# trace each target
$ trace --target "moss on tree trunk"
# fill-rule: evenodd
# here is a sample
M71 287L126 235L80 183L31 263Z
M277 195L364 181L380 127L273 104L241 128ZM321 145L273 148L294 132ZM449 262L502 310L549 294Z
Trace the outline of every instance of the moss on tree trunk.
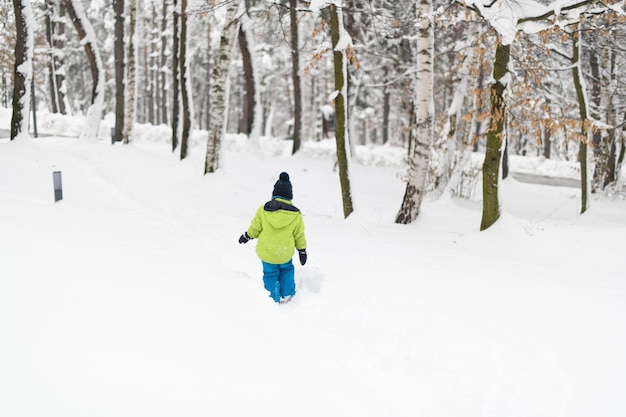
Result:
M500 216L500 208L498 192L502 146L504 139L504 133L506 104L504 99L505 83L501 82L502 78L507 74L510 51L510 45L497 44L493 75L495 80L490 89L490 119L485 156L482 170L483 178L483 210L480 230L485 230L494 224Z
M344 92L345 90L344 85L345 81L344 74L344 51L335 49L339 41L340 33L338 11L336 5L330 5L331 35L333 48L335 88L337 94L335 100L336 128L335 133L337 158L342 196L344 218L346 218L353 212L353 208L348 171L348 162L346 148L346 113Z

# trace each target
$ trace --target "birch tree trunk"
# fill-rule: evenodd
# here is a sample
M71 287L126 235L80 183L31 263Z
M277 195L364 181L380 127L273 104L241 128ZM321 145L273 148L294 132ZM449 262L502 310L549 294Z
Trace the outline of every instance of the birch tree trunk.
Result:
M180 20L181 27L180 34L180 84L182 111L181 153L180 160L185 159L188 155L188 146L191 129L191 112L188 74L187 53L187 4L188 0L182 0Z
M32 59L33 61L34 39L33 29L29 24L32 19L32 8L30 0L13 0L13 4L15 16L16 32L14 75L11 129L11 134L10 139L14 140L28 135L28 127L30 104L32 74L33 68Z
M136 89L136 71L137 57L136 46L137 32L136 28L137 16L137 0L129 0L129 33L128 50L127 67L128 71L127 76L127 95L124 136L123 143L128 144L132 135L133 126L135 118Z
M433 59L434 29L432 19L432 0L417 0L416 9L418 26L417 41L417 64L415 86L415 138L413 152L409 158L408 179L402 204L395 221L400 224L409 224L417 218L426 189L426 184L431 147L434 133L433 128Z
M156 113L156 106L158 102L160 105L160 90L158 86L158 66L157 35L156 37L157 31L150 31L150 51L146 50L147 58L145 61L148 67L147 71L148 75L148 83L149 95L147 99L147 118L150 124L158 124L158 117ZM156 27L157 23L157 16L155 4L151 3L151 17L148 24L152 27Z
M208 129L209 122L210 118L211 100L211 94L212 82L211 77L208 77L205 84L206 84L205 96L203 110L201 114L201 121L202 129ZM206 69L208 74L210 74L212 69L212 56L211 29L211 25L207 23L206 34L207 44L206 55L204 58L206 61Z
M337 158L342 196L344 218L347 218L353 211L347 154L346 148L347 140L347 116L346 99L347 93L346 79L347 75L346 40L341 38L349 36L343 27L343 19L342 12L335 3L330 5L331 36L333 48L334 75L335 81L335 109L336 119L335 130Z
M104 105L104 69L103 64L97 44L97 38L94 30L90 22L87 18L81 0L64 0L64 3L73 24L84 47L85 52L91 72L92 80L92 88L91 103L87 111L86 120L80 135L81 139L93 139L97 138Z
M115 75L115 130L114 135L115 141L123 141L125 95L124 78L125 73L124 34L124 0L113 0L113 4L115 17L114 31L115 35L114 45Z
M159 71L158 69L160 83L159 84L160 101L157 100L160 111L159 123L168 124L168 105L167 82L167 74L166 70L167 66L167 18L168 2L163 0L163 4L161 20L161 53L159 63Z
M224 27L221 34L219 47L215 57L215 62L212 73L211 86L211 99L212 97L209 127L209 132L205 162L205 167L204 174L213 173L219 168L219 156L221 143L225 135L225 131L228 103L228 86L229 70L231 59L231 51L238 23L235 18L238 7L238 2L232 0L226 7Z
M503 45L500 40L496 47L496 54L493 73L493 82L490 88L490 115L485 156L482 169L483 181L482 187L483 195L483 209L480 230L485 230L494 224L500 216L499 188L500 172L500 167L502 156L502 150L505 138L505 115L506 105L504 97L504 92L506 88L506 83L503 79L508 72L508 64L510 56L510 45Z
M464 170L471 158L474 136L480 132L479 115L482 110L482 88L484 49L467 45L470 49L463 68L462 72L467 74L459 84L459 88L464 89L457 92L449 110L449 116L450 132L456 144L450 147L454 149L453 156L453 167L442 194L452 196L460 196L460 186ZM472 117L470 121L460 123L459 131L452 135L458 120L462 120L462 114L464 98L468 98L468 103ZM482 30L478 25L472 35L472 39L479 39ZM470 74L479 74L475 79L470 79Z

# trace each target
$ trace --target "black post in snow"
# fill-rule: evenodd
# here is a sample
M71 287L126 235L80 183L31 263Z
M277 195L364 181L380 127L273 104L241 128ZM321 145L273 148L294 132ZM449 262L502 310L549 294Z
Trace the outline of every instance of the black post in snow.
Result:
M55 194L55 203L63 199L62 186L62 182L61 171L54 171L53 174L54 196Z

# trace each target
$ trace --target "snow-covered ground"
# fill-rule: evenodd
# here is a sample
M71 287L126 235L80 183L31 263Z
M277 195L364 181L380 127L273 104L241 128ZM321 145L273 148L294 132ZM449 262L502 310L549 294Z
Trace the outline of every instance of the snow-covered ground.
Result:
M579 216L580 192L574 188L524 184L508 178L502 185L503 216L489 231L479 232L481 203L443 198L425 201L418 220L409 226L393 224L404 193L402 151L384 147L359 149L359 160L350 166L356 212L344 221L337 173L333 171L332 142L306 143L301 154L291 158L287 142L262 140L263 156L250 152L243 137L230 136L224 145L223 166L216 174L203 176L204 135L196 134L190 158L181 162L170 152L168 129L140 127L132 145L111 145L106 136L91 142L61 136L75 128L70 121L52 136L19 143L0 138L0 417L308 416L549 417L624 417L626 406L626 272L622 247L626 233L626 201L594 195L589 212ZM310 262L296 268L298 295L289 305L275 305L268 297L261 282L261 265L254 252L254 241L242 246L236 243L258 207L268 199L280 171L289 171L294 189L294 203L304 212ZM52 171L62 171L64 200L54 204Z

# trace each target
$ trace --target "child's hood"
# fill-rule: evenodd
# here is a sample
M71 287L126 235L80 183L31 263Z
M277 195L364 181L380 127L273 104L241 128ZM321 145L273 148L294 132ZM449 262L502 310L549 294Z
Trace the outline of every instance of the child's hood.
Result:
M271 226L277 229L280 229L285 227L296 221L300 213L298 208L294 206L287 200L280 199L276 198L268 202L264 206L264 210L266 213L266 217Z

